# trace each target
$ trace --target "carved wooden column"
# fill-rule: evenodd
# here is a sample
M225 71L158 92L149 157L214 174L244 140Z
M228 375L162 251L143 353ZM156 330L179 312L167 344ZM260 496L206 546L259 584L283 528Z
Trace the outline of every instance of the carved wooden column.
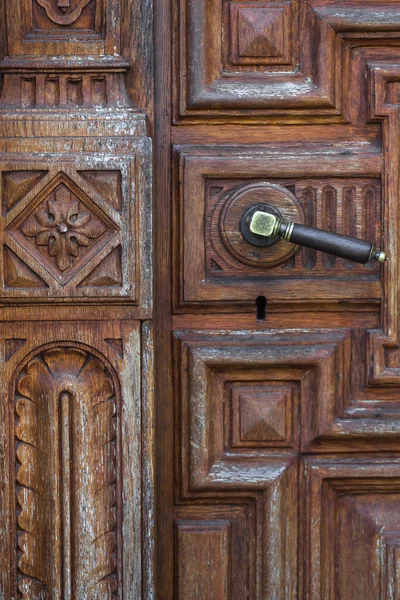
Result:
M152 561L152 446L151 207L151 148L145 114L131 103L125 88L125 74L131 65L120 56L122 15L119 0L6 0L7 52L0 66L4 84L0 101L0 171L1 223L0 230L1 374L0 445L0 600L132 599L153 598Z

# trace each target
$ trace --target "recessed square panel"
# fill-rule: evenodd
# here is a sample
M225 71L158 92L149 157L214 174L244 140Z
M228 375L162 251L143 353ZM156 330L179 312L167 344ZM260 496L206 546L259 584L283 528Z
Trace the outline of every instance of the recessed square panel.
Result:
M400 501L400 464L398 459L358 455L356 461L354 457L309 458L305 459L302 468L305 478L302 512L303 534L300 538L304 541L300 551L305 567L305 598L332 598L331 592L335 589L335 597L345 600L375 600L379 598L395 598L400 591L399 582L400 558L400 527L398 506ZM307 577L311 572L313 577Z

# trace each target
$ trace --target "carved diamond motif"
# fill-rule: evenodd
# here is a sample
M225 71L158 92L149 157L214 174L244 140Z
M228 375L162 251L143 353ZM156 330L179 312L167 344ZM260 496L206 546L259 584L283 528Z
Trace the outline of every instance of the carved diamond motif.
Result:
M45 189L37 200L31 203L25 211L11 223L7 232L31 255L60 281L65 281L85 264L93 255L101 244L113 234L116 228L109 220L75 183L67 177L64 173L60 173Z
M89 248L91 240L99 238L106 228L104 224L90 212L87 212L78 199L65 184L60 184L22 224L20 228L25 236L34 238L37 246L46 246L50 257L54 257L58 269L64 271L72 265L74 258L79 255L79 246Z

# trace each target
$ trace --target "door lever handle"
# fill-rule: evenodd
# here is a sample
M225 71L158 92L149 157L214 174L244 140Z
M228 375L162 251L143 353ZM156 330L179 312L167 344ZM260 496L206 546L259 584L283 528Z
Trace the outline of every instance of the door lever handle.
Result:
M384 252L377 250L371 242L339 234L292 222L285 222L276 209L266 204L258 205L246 211L241 220L241 231L243 236L248 242L258 246L263 245L270 245L282 239L286 241L340 257L344 259L363 264L373 260L381 263L388 260ZM266 243L262 243L263 238Z

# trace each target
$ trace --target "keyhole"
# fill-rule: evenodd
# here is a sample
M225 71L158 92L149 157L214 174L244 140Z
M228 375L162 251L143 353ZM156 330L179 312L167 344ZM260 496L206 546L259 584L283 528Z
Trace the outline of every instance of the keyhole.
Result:
M256 299L256 318L259 320L264 320L266 317L266 312L267 300L265 296L258 296Z

